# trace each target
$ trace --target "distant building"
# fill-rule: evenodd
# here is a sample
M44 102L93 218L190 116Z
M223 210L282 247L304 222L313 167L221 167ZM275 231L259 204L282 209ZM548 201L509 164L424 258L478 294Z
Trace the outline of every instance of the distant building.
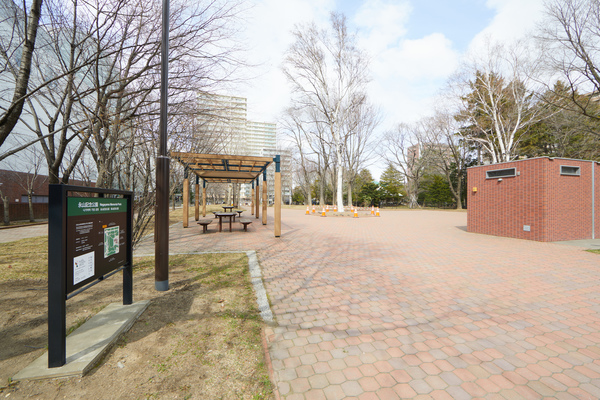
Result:
M29 218L29 192L31 192L31 197L35 219L46 219L48 216L48 199L49 193L48 176L0 169L0 191L3 197L8 198L10 219L11 221L24 220ZM69 184L81 186L89 186L94 187L94 182L76 180L70 180ZM3 201L0 201L0 219L4 211L4 206Z
M199 99L203 115L202 119L206 120L201 124L203 135L224 134L224 142L220 151L226 154L266 157L273 157L279 153L277 149L277 124L268 122L250 121L247 117L247 98L210 94L200 94ZM274 164L267 169L268 197L271 204L274 199ZM251 199L252 184L242 184L240 188L240 197L242 202L249 203ZM284 168L282 159L282 198L285 202L286 189L291 194L291 189L285 188L284 183L288 167Z

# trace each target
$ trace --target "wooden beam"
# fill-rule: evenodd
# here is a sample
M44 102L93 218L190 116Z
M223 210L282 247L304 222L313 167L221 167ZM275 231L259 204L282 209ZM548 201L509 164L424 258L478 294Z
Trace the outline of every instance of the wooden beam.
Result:
M195 221L198 221L199 219L199 199L200 195L199 190L199 184L197 179L195 186Z
M183 161L195 159L210 160L236 160L249 161L266 162L270 164L274 159L267 157L245 156L233 155L211 154L205 154L182 152L171 152L171 157L178 158Z
M281 237L281 172L275 172L275 179L274 188L275 192L274 201L274 237Z
M190 202L189 195L189 180L186 175L186 178L184 178L183 185L183 227L186 228L188 227L189 219L189 200Z
M205 171L196 172L196 174L202 178L207 179L213 178L236 179L251 179L255 178L259 174L255 173L242 171L243 172L233 171L219 171L203 170Z
M205 217L206 215L206 189L205 184L203 185L202 198L203 203L202 210L202 216Z

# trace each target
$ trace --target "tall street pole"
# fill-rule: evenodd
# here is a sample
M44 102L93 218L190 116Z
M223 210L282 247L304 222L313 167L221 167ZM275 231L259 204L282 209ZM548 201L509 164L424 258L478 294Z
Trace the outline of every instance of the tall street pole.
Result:
M162 31L160 109L159 147L156 163L156 199L155 222L155 289L159 291L167 291L169 287L168 273L169 243L169 217L168 213L169 199L169 179L170 159L167 153L167 127L168 105L168 64L169 42L169 0L162 0Z

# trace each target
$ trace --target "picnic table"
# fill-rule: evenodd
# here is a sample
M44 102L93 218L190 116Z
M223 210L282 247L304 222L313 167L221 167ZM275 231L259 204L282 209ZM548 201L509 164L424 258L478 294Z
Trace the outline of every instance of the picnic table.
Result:
M222 206L222 208L223 208L225 212L231 212L232 209L233 211L234 206Z
M236 210L236 211L239 215L240 219L241 217L241 216L244 211L245 210Z
M221 213L215 213L215 216L219 218L219 232L223 231L222 230L222 219L226 217L229 217L229 229L231 233L232 231L232 223L235 219L236 213L234 212L223 212Z

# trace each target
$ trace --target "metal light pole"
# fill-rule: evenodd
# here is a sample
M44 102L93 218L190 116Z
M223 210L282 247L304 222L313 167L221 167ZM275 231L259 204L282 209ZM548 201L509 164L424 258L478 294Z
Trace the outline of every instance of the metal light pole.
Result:
M162 0L162 35L161 58L161 82L159 144L156 166L156 199L155 222L155 289L159 291L165 291L169 290L168 269L169 247L169 217L168 213L169 199L169 177L170 159L167 153L167 126L168 104L168 64L169 42L169 13L170 4L169 0Z

